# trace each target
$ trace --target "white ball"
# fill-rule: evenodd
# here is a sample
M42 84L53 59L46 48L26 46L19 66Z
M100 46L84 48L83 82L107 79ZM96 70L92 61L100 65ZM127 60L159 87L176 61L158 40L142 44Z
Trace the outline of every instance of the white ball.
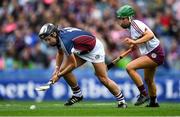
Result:
M30 108L32 110L36 109L36 106L35 105L31 105Z

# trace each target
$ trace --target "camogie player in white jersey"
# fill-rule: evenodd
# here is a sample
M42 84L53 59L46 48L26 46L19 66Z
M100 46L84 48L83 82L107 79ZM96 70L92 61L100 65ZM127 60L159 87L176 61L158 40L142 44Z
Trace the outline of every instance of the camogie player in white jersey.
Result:
M142 22L138 20L133 19L133 17L135 13L134 9L130 6L128 5L124 5L117 10L117 16L119 25L123 28L129 29L131 36L131 38L127 38L125 39L125 43L132 46L137 46L142 56L130 62L126 67L126 69L128 73L138 88L140 92L139 98L138 98L136 103L134 104L137 106L142 104L150 99L150 100L149 104L145 107L159 107L159 105L157 101L156 86L154 81L154 77L156 70L157 67L163 63L164 59L164 53L160 45L160 42L148 26ZM144 69L144 79L148 87L148 94L145 88L141 77L136 70L138 69Z

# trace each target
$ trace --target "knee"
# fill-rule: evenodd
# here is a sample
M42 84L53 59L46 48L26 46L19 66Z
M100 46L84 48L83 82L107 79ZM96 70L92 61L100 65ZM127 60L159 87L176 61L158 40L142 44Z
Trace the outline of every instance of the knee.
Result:
M129 64L128 65L127 63L126 70L128 73L132 71L133 70L135 69Z

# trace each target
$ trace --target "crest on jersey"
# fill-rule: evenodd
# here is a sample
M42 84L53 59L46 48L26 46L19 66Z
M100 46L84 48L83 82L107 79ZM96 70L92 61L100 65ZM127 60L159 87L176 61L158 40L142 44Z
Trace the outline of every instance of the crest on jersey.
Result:
M156 58L157 56L157 54L156 53L152 53L151 56L152 58Z
M96 55L95 58L95 59L99 59L100 57L100 55Z

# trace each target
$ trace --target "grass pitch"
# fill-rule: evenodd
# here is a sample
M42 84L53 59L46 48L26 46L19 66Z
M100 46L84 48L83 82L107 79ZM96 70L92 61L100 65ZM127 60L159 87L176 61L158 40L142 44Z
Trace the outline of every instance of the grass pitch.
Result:
M110 102L88 102L86 101L78 103L70 107L66 107L62 104L65 102L31 102L11 101L0 101L0 116L180 116L180 103L160 103L160 107L158 108L151 108L143 107L146 105L139 106L137 107L130 103L128 103L128 107L129 108L125 109L116 108L117 104ZM30 108L31 105L36 105L36 109L32 110Z

